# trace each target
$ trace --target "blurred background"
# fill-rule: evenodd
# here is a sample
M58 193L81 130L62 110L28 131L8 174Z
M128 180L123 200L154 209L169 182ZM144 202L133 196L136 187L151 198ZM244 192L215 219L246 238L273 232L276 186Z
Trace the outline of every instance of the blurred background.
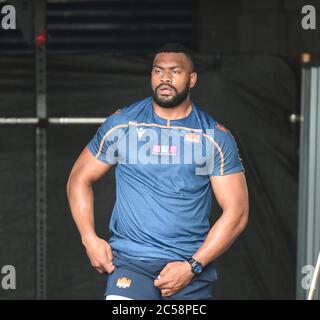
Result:
M320 0L314 0L99 0L80 0L0 1L0 271L0 299L103 299L105 280L90 265L70 213L65 191L68 175L76 158L94 134L101 121L117 109L151 94L150 75L153 52L167 42L180 42L194 51L199 81L192 93L192 100L231 130L236 139L246 172L250 198L250 217L247 229L227 252L217 259L219 280L213 284L215 299L304 299L307 295L320 246L320 129L320 64ZM109 239L108 226L115 197L114 171L94 185L96 226L99 236ZM4 289L5 265L14 265L16 272L16 289ZM8 11L2 9L8 5L13 6L16 14L16 28L9 28ZM214 203L210 219L212 223L218 218L221 209ZM304 30L302 21L307 15L310 28ZM306 5L309 12L301 12Z

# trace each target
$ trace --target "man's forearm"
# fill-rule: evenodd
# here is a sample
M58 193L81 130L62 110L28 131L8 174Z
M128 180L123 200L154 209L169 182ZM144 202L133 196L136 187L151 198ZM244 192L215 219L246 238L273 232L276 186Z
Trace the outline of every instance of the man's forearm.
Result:
M70 176L67 186L67 193L70 207L73 218L81 235L82 243L88 238L96 236L94 224L93 193L91 184L87 183L76 177Z
M200 262L204 267L209 263L215 259L220 255L228 248L244 229L247 223L248 216L248 212L244 209L242 213L235 218L230 220L228 212L224 212L221 216L212 227L209 232L206 239L202 245L199 249L193 256L193 258Z

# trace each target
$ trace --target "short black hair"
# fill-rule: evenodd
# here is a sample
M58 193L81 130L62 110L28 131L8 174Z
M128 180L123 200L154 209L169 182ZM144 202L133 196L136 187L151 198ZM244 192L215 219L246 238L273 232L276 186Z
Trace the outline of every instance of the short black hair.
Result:
M154 55L154 60L157 54L164 53L182 53L186 55L190 62L191 67L191 71L194 71L194 60L192 51L185 46L179 43L166 43L166 44L156 51Z

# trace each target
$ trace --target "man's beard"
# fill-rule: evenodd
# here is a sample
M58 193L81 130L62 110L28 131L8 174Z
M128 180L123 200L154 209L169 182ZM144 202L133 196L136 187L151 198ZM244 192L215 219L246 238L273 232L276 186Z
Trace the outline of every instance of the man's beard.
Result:
M190 81L188 81L188 82L184 88L181 92L177 92L177 90L172 86L168 84L162 84L160 85L154 90L153 95L153 99L160 107L167 108L172 108L180 104L186 100L189 94L190 90ZM171 88L175 93L176 94L169 99L163 99L158 96L157 93L158 89L162 86L167 86Z

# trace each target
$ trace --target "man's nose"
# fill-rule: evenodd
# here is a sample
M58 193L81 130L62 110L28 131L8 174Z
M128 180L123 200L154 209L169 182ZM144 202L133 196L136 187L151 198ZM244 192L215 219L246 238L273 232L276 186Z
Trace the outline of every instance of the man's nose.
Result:
M164 71L161 77L161 82L164 83L171 83L172 81L171 73L169 71L165 71L165 73Z

